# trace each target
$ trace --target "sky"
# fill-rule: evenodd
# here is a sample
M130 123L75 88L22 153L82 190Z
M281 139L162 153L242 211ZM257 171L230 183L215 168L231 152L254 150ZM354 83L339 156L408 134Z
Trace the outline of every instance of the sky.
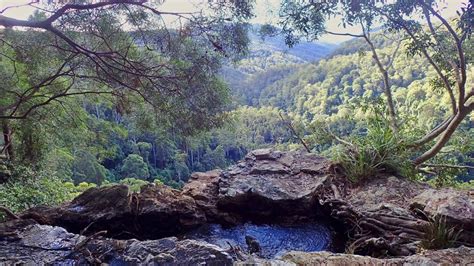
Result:
M278 8L281 0L256 0L256 6L255 10L256 16L251 22L261 24L275 22L278 20ZM203 0L165 0L164 4L161 5L160 10L163 11L169 11L192 12L200 9L202 5ZM35 9L35 7L25 6L24 6L7 9L2 15L19 19L27 19L32 14ZM463 3L467 2L469 0L444 0L441 12L445 17L450 17L455 15L457 10L459 10ZM333 19L327 23L327 30L335 32L350 32L355 34L359 33L356 28L342 29L337 19ZM320 39L320 41L328 43L339 43L347 40L351 37L328 35L323 35ZM11 6L16 6L28 3L32 0L0 0L0 10L2 10L6 7ZM150 0L158 2L159 0Z

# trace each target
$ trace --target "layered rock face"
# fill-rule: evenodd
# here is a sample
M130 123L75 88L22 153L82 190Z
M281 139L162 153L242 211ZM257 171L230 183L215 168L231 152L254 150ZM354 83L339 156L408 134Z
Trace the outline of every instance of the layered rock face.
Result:
M279 262L286 265L369 265L385 266L402 265L408 266L431 265L471 265L474 261L474 249L463 247L453 249L448 249L432 251L426 251L419 254L409 256L400 258L384 259L379 259L371 257L347 254L336 254L328 252L307 253L301 252L291 252L283 256L280 260L276 260L273 262L265 262L271 265L271 263L278 264Z
M208 220L232 224L239 223L244 220L263 221L283 219L298 219L298 217L313 217L319 215L320 209L319 198L332 178L330 161L313 154L297 152L288 152L284 153L267 149L253 151L246 156L244 160L222 172L210 171L212 172L194 174L189 182L183 189L183 194L194 198L199 207L206 212Z
M438 190L403 178L382 175L355 186L337 173L337 166L319 156L302 152L281 152L268 149L252 151L239 163L223 171L217 170L204 173L195 173L181 191L162 186L150 185L143 187L140 193L131 193L125 185L90 189L71 202L58 207L36 207L20 215L22 219L32 219L41 224L62 227L72 233L89 235L106 230L106 236L117 239L155 239L174 236L207 223L218 223L226 225L239 224L246 221L288 223L324 217L351 236L351 241L346 247L354 253L378 257L395 256L408 256L419 252L419 241L423 238L430 219L444 216L447 226L462 229L460 241L467 245L474 245L474 192L449 189ZM129 247L132 242L119 242Z

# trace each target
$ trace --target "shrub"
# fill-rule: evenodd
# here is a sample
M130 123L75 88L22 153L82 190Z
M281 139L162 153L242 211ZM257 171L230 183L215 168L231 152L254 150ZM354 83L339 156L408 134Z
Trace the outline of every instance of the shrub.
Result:
M63 183L63 185L65 188L69 190L69 194L70 193L72 198L76 197L83 193L85 191L89 189L97 186L96 184L92 183L81 182L76 186L71 182L67 182Z
M0 184L0 205L6 207L15 213L20 212L38 205L56 205L71 200L78 195L88 189L95 186L95 184L87 183L83 182L76 186L71 182L65 182L53 173L42 171L34 171L28 167L20 165L16 165L12 170L12 175L6 183ZM0 212L0 221L4 218Z
M449 227L446 223L446 217L437 217L430 220L429 224L425 228L424 233L424 237L420 243L420 247L426 249L439 249L450 248L455 246L462 230L458 230L454 227Z
M35 179L10 181L0 185L0 204L8 208L16 213L38 205L56 205L68 200L70 200L75 196L70 191L70 189L64 186L62 181L57 178L53 177L37 176Z
M144 185L149 184L149 182L140 179L132 178L126 178L119 181L119 184L123 184L128 186L130 190L131 191L135 192L139 192L141 187Z
M385 121L376 119L371 119L367 125L367 129L364 135L350 137L352 138L337 147L333 152L333 157L335 161L339 163L342 167L346 176L350 181L355 182L372 177L381 172L397 173L406 176L410 177L414 175L415 171L414 167L410 164L409 155L407 151L404 147L403 143L391 129Z

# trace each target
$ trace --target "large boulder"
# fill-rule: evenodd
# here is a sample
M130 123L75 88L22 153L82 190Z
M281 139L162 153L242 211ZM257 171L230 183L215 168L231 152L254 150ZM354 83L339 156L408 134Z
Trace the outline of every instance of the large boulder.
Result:
M386 205L390 205L401 208L406 208L409 201L423 191L429 188L428 185L412 181L405 178L396 177L391 175L386 176L384 175L380 175L365 182L364 183L355 185L346 185L345 200L353 206L357 210L364 211L379 208L381 204Z
M61 226L74 233L90 234L106 229L109 236L116 238L155 239L177 235L206 223L237 224L249 221L269 223L292 223L324 217L341 232L348 231L352 241L349 246L354 253L375 256L406 256L414 254L419 250L419 242L424 239L426 226L431 218L444 216L448 225L463 229L460 239L466 243L474 245L473 193L451 189L435 190L424 184L386 174L382 174L358 184L352 184L337 172L338 167L320 156L299 151L281 152L270 149L259 149L251 152L239 163L226 169L193 174L190 180L181 191L162 186L148 185L142 188L140 193L131 193L125 185L90 189L71 202L55 208L39 207L28 210L20 217L33 219L42 224Z
M194 199L166 186L153 184L142 187L141 193L131 193L127 186L121 185L89 189L69 203L54 208L42 207L32 208L22 215L22 218L31 218L43 224L55 225L63 227L73 232L78 233L85 231L85 233L107 230L108 235L118 238L127 238L136 237L146 239L154 239L173 235L182 231L201 225L206 221L204 213L197 206Z
M167 236L176 234L180 232L194 228L205 223L206 219L204 212L197 206L194 199L178 191L162 185L148 185L141 188L140 193L135 195L137 204L135 210L136 224L139 228L143 228L144 239L150 239L146 235L157 236Z
M245 220L262 221L274 221L279 218L290 219L298 219L306 217L312 217L318 214L319 199L325 186L330 180L332 176L331 162L319 156L299 151L285 152L274 151L273 149L261 149L250 152L245 159L223 171L217 170L201 173L194 173L189 182L183 187L183 194L192 197L200 208L205 212L208 221L233 224L240 223Z
M220 180L217 201L218 208L229 212L237 213L253 219L286 217L295 215L306 216L314 216L318 210L318 200L321 193L331 178L331 162L317 155L295 151L283 153L269 149L261 149L249 153L243 161L223 172Z

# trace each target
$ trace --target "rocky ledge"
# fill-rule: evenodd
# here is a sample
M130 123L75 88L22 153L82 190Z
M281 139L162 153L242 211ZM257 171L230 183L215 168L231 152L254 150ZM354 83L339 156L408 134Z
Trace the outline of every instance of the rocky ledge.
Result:
M428 257L432 255L415 255L419 250L419 243L432 219L443 217L447 225L461 231L458 242L468 246L474 246L474 191L462 191L451 189L435 190L426 185L390 175L382 175L357 185L349 183L338 171L338 167L322 157L302 152L281 152L268 149L252 151L239 163L223 171L217 170L204 173L194 173L189 181L181 191L158 185L147 185L138 193L131 193L125 185L90 189L69 203L56 207L35 207L19 215L21 221L33 221L38 224L30 225L22 236L30 234L33 227L43 232L50 230L67 230L77 238L94 236L87 242L89 246L95 243L95 234L100 233L104 238L101 243L116 243L126 249L133 243L144 243L157 246L163 238L174 243L173 250L179 250L184 246L202 247L207 253L210 244L170 238L207 223L217 223L225 225L240 224L247 221L288 224L320 218L329 219L338 232L349 235L345 248L357 254L379 257L400 256L423 256ZM353 259L347 255L324 255L327 253L306 253L310 261L328 257L332 260L340 256ZM220 259L225 257L213 252L226 252L212 245L213 257ZM14 234L9 226L4 226L3 235ZM114 257L130 257L120 249ZM459 251L472 256L472 249L466 248ZM0 241L14 242L11 238L3 238L0 232ZM144 257L157 257L154 251ZM233 260L244 258L230 254ZM104 250L112 248L106 244ZM176 258L170 261L181 262ZM291 255L295 258L303 256Z
M60 227L37 224L34 220L15 220L0 224L0 265L97 265L102 264L121 265L261 265L295 266L300 265L472 265L474 261L474 249L465 247L432 251L426 251L418 254L400 258L384 259L348 254L336 254L328 252L290 252L277 259L267 260L244 255L237 256L235 249L224 250L217 246L202 241L188 240L179 240L175 237L164 238L157 240L139 241L135 239L127 240L119 240L102 237L99 232L87 237L71 233Z

